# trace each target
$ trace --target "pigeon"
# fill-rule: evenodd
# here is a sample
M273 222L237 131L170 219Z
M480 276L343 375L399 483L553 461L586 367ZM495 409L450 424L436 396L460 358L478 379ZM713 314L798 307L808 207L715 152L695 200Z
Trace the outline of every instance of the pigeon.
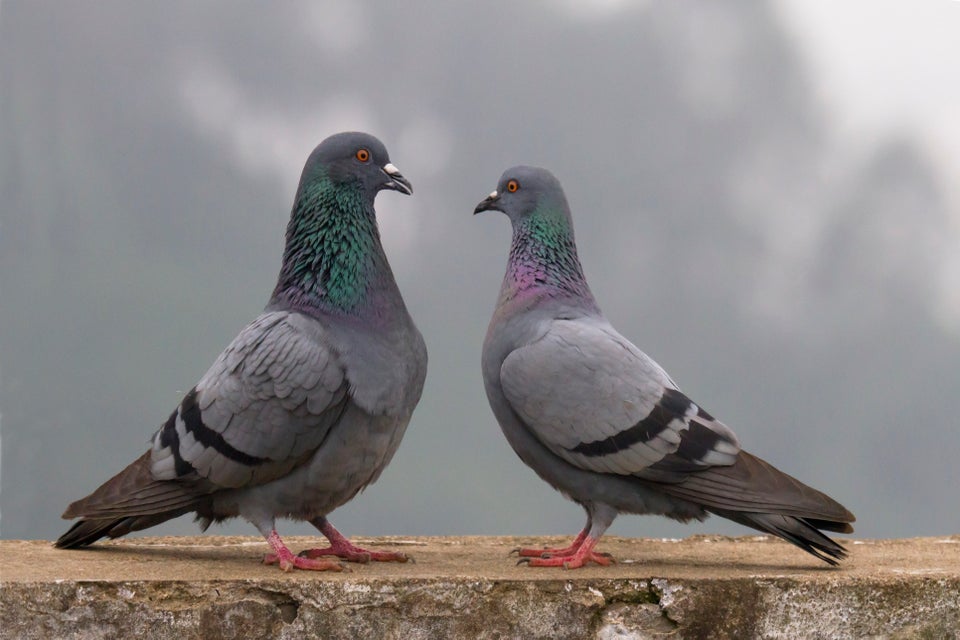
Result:
M850 533L855 516L840 504L742 449L734 432L685 395L664 369L618 332L603 315L587 283L577 254L570 210L560 182L546 169L518 165L503 173L496 190L476 206L474 214L493 209L507 214L512 224L512 239L506 272L483 346L482 370L487 398L506 438L521 460L558 491L584 508L587 524L568 548L514 550L531 566L577 568L589 563L610 565L611 556L593 551L598 541L619 513L662 515L682 522L705 519L711 513L785 539L833 566L846 555L845 549L820 530Z
M390 161L386 147L367 133L349 132L329 136L313 150L303 169L286 232L286 241L278 281L265 310L239 333L151 438L149 450L87 497L69 505L62 517L80 519L54 543L63 549L86 546L105 536L114 538L193 512L202 528L237 515L254 524L273 550L263 560L282 569L343 570L341 562L321 557L332 556L355 562L407 560L401 553L367 551L351 544L326 517L378 478L399 446L424 385L427 361L426 347L406 308L383 249L373 204L378 191L386 189L412 195L411 184ZM309 521L328 539L330 546L293 555L274 528L277 517Z

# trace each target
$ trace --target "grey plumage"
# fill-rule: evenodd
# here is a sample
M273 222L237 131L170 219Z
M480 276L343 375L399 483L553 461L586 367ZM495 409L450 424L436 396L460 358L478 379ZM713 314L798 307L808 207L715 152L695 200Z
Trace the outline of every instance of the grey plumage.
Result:
M115 537L194 511L204 528L214 521L240 515L255 525L272 545L282 568L332 569L336 565L290 555L273 528L276 516L312 521L331 541L330 553L364 561L371 555L348 544L324 517L377 479L397 449L423 388L427 358L424 343L406 309L381 245L372 202L382 188L411 193L409 182L394 168L382 143L369 134L347 133L328 137L312 153L305 166L291 214L283 263L276 288L264 312L240 332L155 434L149 451L89 496L68 506L64 518L83 518L55 543L60 547L84 546L103 536ZM374 559L403 559L402 554L373 554Z
M588 524L570 547L556 550L519 550L533 565L577 567L589 561L607 564L607 558L591 550L618 513L659 514L682 521L701 520L713 513L786 539L832 565L845 555L844 548L819 531L851 532L854 515L835 501L741 449L735 433L688 398L660 366L615 330L602 314L588 286L577 255L569 207L559 182L546 170L524 166L507 169L493 193L474 211L498 210L507 214L514 228L510 255L498 302L483 347L482 370L489 403L508 440L520 458L544 480L586 509Z

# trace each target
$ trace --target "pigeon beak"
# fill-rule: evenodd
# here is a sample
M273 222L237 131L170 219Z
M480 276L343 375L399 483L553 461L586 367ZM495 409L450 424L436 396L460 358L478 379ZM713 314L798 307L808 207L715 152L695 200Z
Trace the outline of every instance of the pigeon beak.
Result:
M411 195L413 191L411 183L406 179L392 163L388 163L381 168L388 177L390 179L382 185L382 188L398 191L407 195Z
M474 214L490 210L500 210L499 207L500 197L497 191L493 191L489 196L479 203L474 210Z

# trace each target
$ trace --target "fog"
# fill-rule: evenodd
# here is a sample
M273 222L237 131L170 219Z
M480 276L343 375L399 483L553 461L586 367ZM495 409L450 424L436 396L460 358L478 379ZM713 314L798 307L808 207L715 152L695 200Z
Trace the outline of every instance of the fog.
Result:
M850 117L865 107L829 90L853 76L842 48L825 47L848 74L827 78L812 26L784 3L606 2L594 8L545 1L516 3L228 2L3 2L0 18L0 537L52 539L67 528L59 513L142 453L148 439L241 327L263 308L278 272L285 227L300 169L311 149L330 133L358 128L379 136L416 190L410 199L386 191L376 200L384 243L409 308L426 339L431 359L424 395L400 449L380 481L330 517L346 535L573 534L583 525L581 510L540 481L510 450L485 402L479 364L481 344L503 273L511 231L503 215L470 215L506 167L520 163L548 166L563 182L573 212L582 263L602 310L620 331L662 364L693 399L736 431L745 448L841 501L856 514L859 538L960 533L957 396L960 391L960 223L955 188L960 149L932 143L939 125L885 127L883 118L850 137ZM610 534L660 537L749 531L717 518L692 526L652 517L622 516ZM908 87L920 102L944 99L934 78ZM852 50L891 24L880 22L849 33ZM147 532L186 534L197 530L185 516ZM236 520L211 531L255 535L253 526ZM285 522L277 527L283 535L314 533L309 525ZM880 73L864 87L891 81ZM922 50L908 57L922 68Z

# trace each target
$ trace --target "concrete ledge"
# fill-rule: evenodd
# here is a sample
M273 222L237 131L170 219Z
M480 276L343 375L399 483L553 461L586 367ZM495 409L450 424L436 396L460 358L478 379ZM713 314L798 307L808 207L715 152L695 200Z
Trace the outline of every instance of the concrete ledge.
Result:
M512 547L567 543L561 538L355 538L364 546L401 548L415 558L416 563L353 565L348 573L283 572L257 562L267 548L261 539L207 536L184 538L146 538L108 542L83 551L58 551L45 541L0 541L0 638L201 639L214 638L478 638L708 638L715 639L782 638L960 638L960 535L941 538L847 542L852 557L839 569L832 569L787 544L761 537L729 538L700 536L678 541L605 538L600 546L620 561L616 566L571 571L518 567L508 553ZM291 538L286 542L295 550L319 544L317 538Z

